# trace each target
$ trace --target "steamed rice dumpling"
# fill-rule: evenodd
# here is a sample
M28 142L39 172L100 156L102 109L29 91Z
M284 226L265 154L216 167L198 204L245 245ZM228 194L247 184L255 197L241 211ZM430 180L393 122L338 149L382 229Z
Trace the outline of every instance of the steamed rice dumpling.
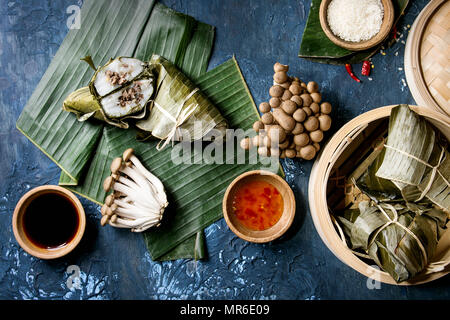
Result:
M91 91L97 98L107 119L119 119L143 111L146 105L152 96L154 90L153 83L153 76L148 72L146 64L138 59L123 57L119 57L109 62L95 73L90 85Z
M360 249L369 255L380 268L388 273L398 282L410 279L426 268L434 254L439 240L443 234L448 220L446 213L429 205L424 205L397 203L393 204L386 203L372 204L367 202L361 202L358 210L352 210L351 213L337 218L344 226L343 231L349 239L350 247L355 250Z
M134 82L130 85L116 92L106 96L99 101L106 116L110 118L119 118L142 111L149 100L153 92L153 84L151 79L143 79Z
M145 63L137 59L124 57L119 57L119 58L112 60L97 71L93 78L92 84L98 96L103 97L119 88L124 84L131 81L141 74L146 67Z
M376 193L392 199L403 199L408 202L414 202L426 199L444 210L450 210L450 156L445 138L441 138L431 125L424 119L418 115L406 105L400 105L392 109L389 124L388 137L383 150L373 163L369 167L365 173L357 182L358 187L367 193L372 195Z
M137 59L124 57L120 57L110 61L104 66L97 69L88 87L83 87L72 93L66 98L63 104L63 109L67 111L75 113L80 121L84 121L92 117L118 127L126 129L129 127L128 119L141 119L146 116L147 111L146 107L153 95L154 91L154 79L152 74L148 70L147 64ZM84 58L93 66L93 64L89 57Z
M159 139L172 139L177 129L183 130L188 136L190 140L196 140L200 139L209 133L212 129L216 129L219 136L224 136L225 130L228 126L226 121L215 106L211 102L190 80L169 61L158 55L153 55L149 63L155 75L156 81L156 89L157 93L153 102L153 107L148 118L138 121L136 125L139 129L151 133L151 135Z
M383 270L388 273L398 282L405 281L428 268L448 222L450 206L450 158L447 146L448 141L429 123L406 105L399 105L391 110L387 137L379 147L383 148L375 150L364 162L365 170L360 176L355 173L358 181L352 181L365 196L357 198L370 200L353 200L346 211L337 217L350 248L358 252L366 254Z
M158 55L153 55L148 63L135 58L121 57L111 60L103 66L97 69L88 87L81 88L69 95L64 102L63 109L76 114L80 121L84 121L90 118L94 118L115 126L127 129L132 122L140 131L139 135L140 139L154 137L165 141L164 146L171 140L185 138L192 140L197 140L209 135L215 138L224 137L228 126L226 121L218 110L202 92L180 71L169 61ZM89 56L83 59L96 69Z

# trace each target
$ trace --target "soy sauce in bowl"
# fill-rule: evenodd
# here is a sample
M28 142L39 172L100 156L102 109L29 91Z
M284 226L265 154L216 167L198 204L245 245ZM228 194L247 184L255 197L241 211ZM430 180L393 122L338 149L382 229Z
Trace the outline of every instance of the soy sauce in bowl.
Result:
M13 216L12 222L14 235L20 246L27 252L32 255L42 259L55 259L64 256L73 250L79 243L83 236L86 224L86 219L83 207L79 200L73 193L68 190L58 186L47 185L35 188L26 193L19 201L16 206Z
M41 248L50 249L58 248L65 245L71 241L75 235L79 224L77 212L71 201L64 196L56 193L48 193L34 199L30 203L24 213L23 220L25 233L32 243Z

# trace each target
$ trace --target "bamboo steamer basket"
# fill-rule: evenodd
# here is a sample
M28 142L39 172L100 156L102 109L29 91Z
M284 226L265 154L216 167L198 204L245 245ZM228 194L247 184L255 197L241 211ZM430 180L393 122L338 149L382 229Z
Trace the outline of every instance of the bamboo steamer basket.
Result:
M405 71L406 79L412 95L418 105L422 105L427 106L450 117L450 9L450 1L446 0L432 0L421 12L416 19L411 29L406 43L404 59Z
M355 151L355 143L362 145L365 138L365 130L370 126L379 121L388 121L391 110L396 104L375 109L358 116L343 126L329 141L313 165L309 185L309 201L311 213L316 230L326 245L336 257L349 266L367 277L387 284L408 285L414 285L429 282L450 273L450 265L440 272L420 274L408 281L397 283L389 274L371 266L354 254L344 243L334 225L328 204L327 189L331 172L341 165L344 158L350 159ZM450 119L437 112L421 106L411 106L412 110L424 117L446 136L450 142ZM450 231L446 231L438 244L437 251L431 262L440 261L450 261Z

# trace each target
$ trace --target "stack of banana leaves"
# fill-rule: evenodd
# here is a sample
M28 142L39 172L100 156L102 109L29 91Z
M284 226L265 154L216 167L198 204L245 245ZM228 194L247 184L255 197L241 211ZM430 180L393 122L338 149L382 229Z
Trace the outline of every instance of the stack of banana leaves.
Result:
M181 258L204 258L206 253L203 229L222 217L221 202L227 186L235 177L243 172L261 167L259 163L228 166L227 162L235 163L231 158L221 163L198 163L196 151L179 164L171 161L172 147L157 148L163 140L170 140L176 128L181 127L189 131L192 120L203 121L203 130L198 136L192 135L192 139L198 139L213 128L223 132L226 127L249 129L258 118L257 110L234 57L206 73L214 39L214 28L191 17L174 11L155 1L136 0L131 7L128 1L116 0L85 0L81 9L81 28L70 30L17 121L17 128L62 169L59 184L98 204L102 204L107 194L102 187L102 181L110 174L109 169L112 159L121 155L125 149L132 148L145 166L161 179L169 196L168 220L144 233L144 239L153 260L171 260ZM137 136L154 139L138 141ZM98 69L93 63L103 66Z
M304 31L298 55L301 58L307 59L316 62L330 64L341 65L358 63L367 60L383 48L387 48L400 38L397 36L395 26L400 18L404 13L409 1L410 0L392 0L395 9L394 24L391 35L382 43L372 48L361 51L351 51L340 47L334 44L326 35L323 31L320 22L319 15L319 11L321 0L312 0L307 22Z
M387 272L398 282L406 281L428 268L436 251L437 245L445 230L449 218L450 202L450 158L447 139L423 118L410 109L408 105L400 105L392 109L389 121L388 136L383 147L377 156L358 179L353 181L366 197L361 197L339 216L337 216L350 248L369 257L383 270Z

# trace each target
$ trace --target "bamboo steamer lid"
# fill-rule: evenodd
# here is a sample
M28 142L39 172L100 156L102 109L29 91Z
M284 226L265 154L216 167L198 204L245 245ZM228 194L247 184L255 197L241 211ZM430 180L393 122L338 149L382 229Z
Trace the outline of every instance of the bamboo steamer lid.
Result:
M328 207L327 196L327 185L332 170L341 156L348 151L348 147L353 140L367 128L370 123L390 116L391 109L397 105L392 105L375 109L358 116L343 126L330 140L320 154L313 166L309 183L308 195L311 214L316 229L323 241L336 257L346 264L367 277L389 284L404 285L413 285L430 282L448 274L450 270L448 267L439 272L418 274L414 279L397 284L389 274L371 266L359 258L344 244L335 227ZM410 106L412 110L424 117L446 136L450 142L450 118L443 115L426 107ZM436 253L431 261L450 261L450 230L439 241Z
M450 117L450 1L444 0L432 0L422 11L416 19L411 29L406 43L404 61L406 79L411 92L417 104L429 107Z

